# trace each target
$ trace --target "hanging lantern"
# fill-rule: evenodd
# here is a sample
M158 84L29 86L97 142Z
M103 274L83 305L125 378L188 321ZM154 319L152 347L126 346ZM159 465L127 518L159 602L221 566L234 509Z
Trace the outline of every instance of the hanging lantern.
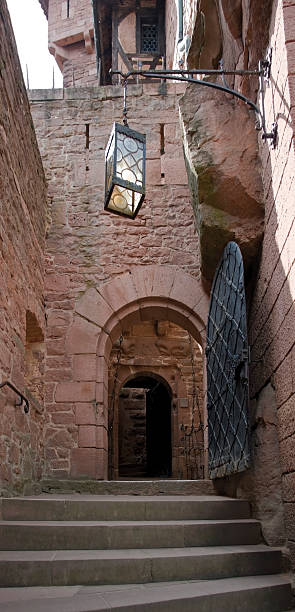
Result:
M145 164L146 136L131 129L126 125L121 125L115 122L113 128L105 153L106 167L105 204L104 208L110 212L134 219L136 216L143 202L145 195Z

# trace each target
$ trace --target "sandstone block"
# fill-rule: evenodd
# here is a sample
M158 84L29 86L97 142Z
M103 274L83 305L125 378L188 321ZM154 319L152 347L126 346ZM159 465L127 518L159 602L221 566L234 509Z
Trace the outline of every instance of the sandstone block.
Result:
M133 281L135 286L138 300L150 296L152 292L154 279L156 268L155 266L139 266L134 268L132 274Z
M97 326L82 318L78 316L76 316L72 325L68 333L66 340L66 349L68 353L73 354L84 354L95 353L96 351L97 340L99 335L100 330Z
M97 428L96 426L96 448L99 449L103 449L107 450L108 448L108 437L107 430L106 428L102 426L98 426Z
M82 355L74 355L73 360L73 376L75 381L94 381L96 376L96 354L84 354Z
M186 171L185 164L183 157L176 159L171 159L164 155L161 158L161 171L164 176L166 184L173 185L187 185L187 175Z
M150 185L161 185L161 165L159 164L159 160L154 160L148 159L146 163L146 177L147 191L149 186Z
M87 172L87 180L88 184L93 185L100 185L104 186L105 182L105 163L102 161L94 161L89 163L89 172Z
M65 293L68 291L70 282L69 276L64 274L63 275L53 274L48 274L47 276L46 283L46 287L48 291L53 291Z
M168 297L174 284L175 280L175 269L171 266L172 267L164 266L157 266L154 268L153 283L152 290L151 294L156 297Z
M75 423L78 425L96 425L96 406L95 402L91 402L87 403L76 403L75 408Z
M76 312L95 324L100 327L104 326L108 318L112 315L113 311L110 306L94 288L89 288L84 294L77 303L76 308Z
M55 424L69 425L74 424L75 420L74 421L74 416L72 412L56 412L52 414L51 419L52 417L52 422Z
M175 300L186 304L190 308L194 308L201 300L205 295L205 293L200 281L185 273L178 270L175 275L175 279L170 293L170 297Z
M111 307L114 312L118 310L127 304L136 300L137 296L135 288L132 281L132 276L129 274L125 274L118 277L109 282L104 284L99 288L99 292L102 297Z
M88 402L94 400L95 396L95 383L91 382L66 382L62 383L58 383L56 387L55 398L55 402Z
M78 443L79 447L83 447L94 448L96 447L96 426L86 425L80 425L79 428L78 439Z
M99 479L103 479L107 477L107 453L101 449L89 448L76 448L72 450L71 457L71 477L76 478Z
M106 387L108 383L108 365L105 359L106 358L99 356L101 357L96 357L96 382L100 383L104 383Z
M102 404L104 404L107 400L107 391L106 386L102 383L98 382L97 384L96 382L96 402Z
M47 315L47 323L49 327L57 327L61 326L63 327L68 325L71 317L69 312L64 312L61 310L49 310L48 314Z

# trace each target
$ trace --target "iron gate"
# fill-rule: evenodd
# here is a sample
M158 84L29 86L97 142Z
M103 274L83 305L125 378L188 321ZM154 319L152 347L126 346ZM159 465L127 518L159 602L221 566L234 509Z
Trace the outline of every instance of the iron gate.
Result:
M249 453L248 396L248 374L249 352L247 338L247 328L243 262L241 252L236 242L228 242L216 272L211 292L211 297L207 328L207 344L206 348L207 364L207 389L209 466L209 476L213 479L244 470L249 467L250 459Z

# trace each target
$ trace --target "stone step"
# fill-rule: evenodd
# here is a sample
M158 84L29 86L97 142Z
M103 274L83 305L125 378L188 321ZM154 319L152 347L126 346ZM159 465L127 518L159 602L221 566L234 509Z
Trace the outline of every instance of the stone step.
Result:
M42 481L41 486L43 492L54 493L65 493L69 492L88 493L98 495L124 495L128 494L133 495L214 495L215 493L212 480L175 480L171 479L155 480L130 480L108 481L86 480L61 480L47 479Z
M0 505L1 511L0 516L3 520L38 521L48 521L53 518L60 521L90 520L95 521L108 520L215 520L245 519L250 517L250 509L248 501L215 496L149 496L115 495L79 495L75 494L63 495L52 495L33 496L24 498L1 498Z
M247 520L223 521L107 521L54 521L24 522L0 521L0 550L40 550L97 549L186 547L255 544L261 542L260 523L254 520Z
M284 576L274 575L270 576L255 576L205 581L177 582L170 584L165 583L153 584L130 584L122 586L79 587L24 588L16 589L12 588L0 589L0 612L99 612L112 610L112 612L168 612L278 612L290 610L291 592L289 578Z
M57 586L78 585L121 584L189 580L213 580L225 578L279 573L281 569L281 551L259 544L241 546L205 547L146 549L109 550L35 551L0 551L0 586Z

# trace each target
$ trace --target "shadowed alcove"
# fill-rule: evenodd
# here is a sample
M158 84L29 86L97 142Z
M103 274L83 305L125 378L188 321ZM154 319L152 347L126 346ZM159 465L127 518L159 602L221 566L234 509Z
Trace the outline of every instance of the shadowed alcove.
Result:
M147 477L166 478L171 476L172 453L171 434L171 392L164 380L146 375L133 378L127 382L121 390L119 400L119 476L125 478L130 477L134 478Z

